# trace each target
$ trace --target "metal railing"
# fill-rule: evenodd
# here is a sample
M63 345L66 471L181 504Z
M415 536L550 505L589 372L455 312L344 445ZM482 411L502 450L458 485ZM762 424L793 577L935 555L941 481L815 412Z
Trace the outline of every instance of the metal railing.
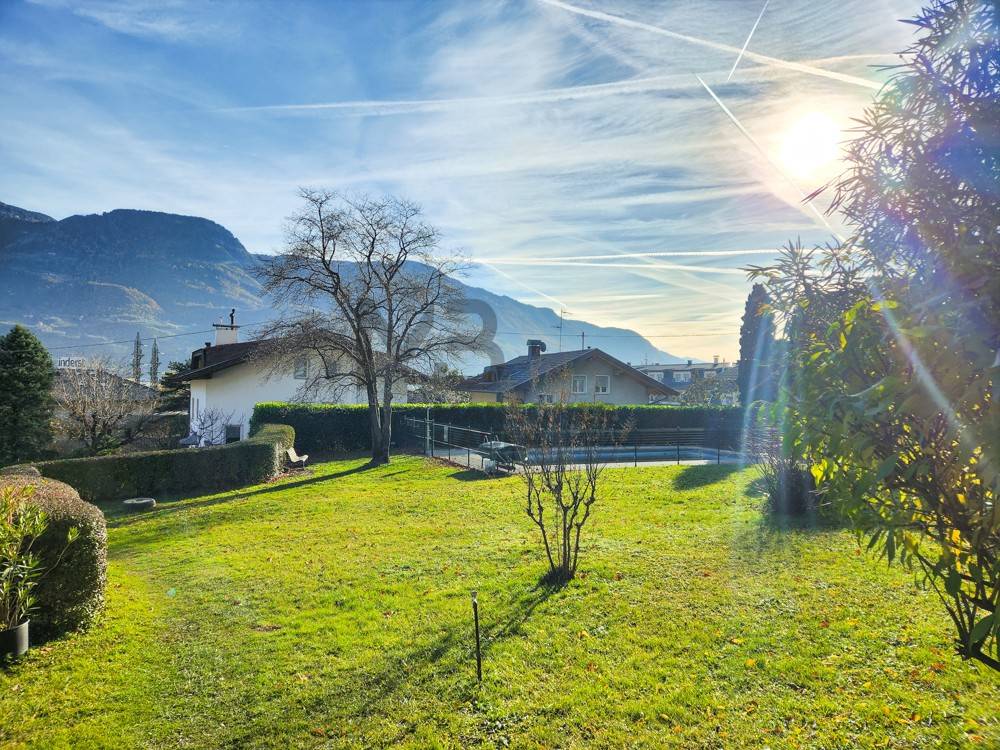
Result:
M716 463L741 461L745 458L739 449L741 436L737 430L718 428L695 428L676 427L633 429L623 434L619 431L608 431L606 439L588 437L587 442L592 446L597 443L596 458L605 463L631 463L636 466L641 462L654 462L712 461ZM431 420L407 417L405 424L411 443L427 455L481 470L492 471L495 467L509 462L494 450L481 448L485 443L506 442L502 435L472 428ZM538 454L538 449L532 446L523 446L524 455L529 462ZM593 453L595 448L582 448L578 450Z
M493 451L480 450L481 445L495 440L496 436L488 432L462 426L411 417L405 417L405 425L411 441L422 448L426 455L438 458L479 470L488 471L496 464L496 457Z

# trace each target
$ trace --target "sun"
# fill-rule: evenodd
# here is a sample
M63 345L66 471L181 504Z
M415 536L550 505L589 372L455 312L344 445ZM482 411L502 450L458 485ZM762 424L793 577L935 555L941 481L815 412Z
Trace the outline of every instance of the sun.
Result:
M840 146L844 137L840 127L835 120L823 112L813 111L802 116L791 124L781 138L779 148L779 159L784 169L794 177L803 180L813 180L825 177L835 169L840 157Z

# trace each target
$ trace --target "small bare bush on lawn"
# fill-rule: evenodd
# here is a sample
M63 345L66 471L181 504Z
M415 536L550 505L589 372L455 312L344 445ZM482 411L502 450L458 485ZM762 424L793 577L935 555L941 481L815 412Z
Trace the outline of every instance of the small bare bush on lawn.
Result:
M581 533L598 498L606 450L620 443L628 428L617 428L612 421L610 410L599 408L570 408L565 403L541 404L530 410L514 405L508 412L508 430L513 439L525 448L518 460L519 473L525 485L525 511L540 531L550 569L549 576L553 581L564 582L574 578L578 565Z

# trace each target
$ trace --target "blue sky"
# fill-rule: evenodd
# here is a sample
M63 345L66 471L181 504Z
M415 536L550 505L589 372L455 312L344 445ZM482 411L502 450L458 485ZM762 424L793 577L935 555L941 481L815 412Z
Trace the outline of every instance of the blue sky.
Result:
M297 186L398 193L421 203L450 246L462 249L474 263L467 281L598 324L634 327L667 352L701 358L737 356L739 321L748 287L740 266L764 262L789 239L823 242L842 229L834 219L828 228L799 199L837 173L836 144L886 76L870 66L894 62L913 32L896 20L914 15L918 4L899 0L791 1L730 0L710 2L522 0L517 2L268 2L0 0L0 200L56 216L134 207L204 216L227 226L253 253L279 250L283 218L295 209ZM759 15L760 21L732 78L732 65Z

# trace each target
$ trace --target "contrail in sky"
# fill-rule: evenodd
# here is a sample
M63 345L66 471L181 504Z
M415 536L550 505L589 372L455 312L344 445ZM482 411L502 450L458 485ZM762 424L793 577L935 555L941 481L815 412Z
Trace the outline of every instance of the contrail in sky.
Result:
M541 262L554 261L563 261L616 260L632 258L681 257L721 257L751 255L757 255L776 252L774 248L719 250L635 252L543 257L484 258L480 260L484 262L504 264L514 261L520 262L535 261Z
M492 270L518 285L556 304L561 308L567 307L563 302L521 281L497 267L491 262L473 260L472 262L476 262L486 266Z
M745 52L750 41L758 26L767 7L769 0L766 0L743 45L727 77L726 82L730 81L737 67Z
M761 155L801 196L805 194L793 178L784 171L771 157L767 152L742 124L701 77L696 75L697 79L736 127L747 139ZM824 227L840 240L844 241L842 237L833 229L825 215L816 208L810 200L804 203Z
M692 265L661 263L652 262L641 263L591 262L559 259L543 260L529 260L525 261L513 259L507 260L493 259L486 261L471 259L471 262L477 262L487 266L498 272L503 273L497 266L502 265L510 266L581 267L611 268L645 270L655 269L660 270L674 270L695 273L730 274L745 276L746 272L740 269Z
M681 75L675 75L627 79L605 83L558 88L503 96L489 96L436 99L388 100L362 100L330 102L267 105L220 108L224 112L339 110L370 110L369 114L398 114L421 111L434 111L457 107L529 104L587 99L613 95L689 88Z
M598 20L652 33L724 52L740 54L740 50L733 46L675 32L643 22L636 21L602 12L586 9L557 0L537 0L543 3L566 11ZM881 89L881 84L862 78L836 72L801 63L781 59L747 51L742 55L759 63L792 70L876 90Z

